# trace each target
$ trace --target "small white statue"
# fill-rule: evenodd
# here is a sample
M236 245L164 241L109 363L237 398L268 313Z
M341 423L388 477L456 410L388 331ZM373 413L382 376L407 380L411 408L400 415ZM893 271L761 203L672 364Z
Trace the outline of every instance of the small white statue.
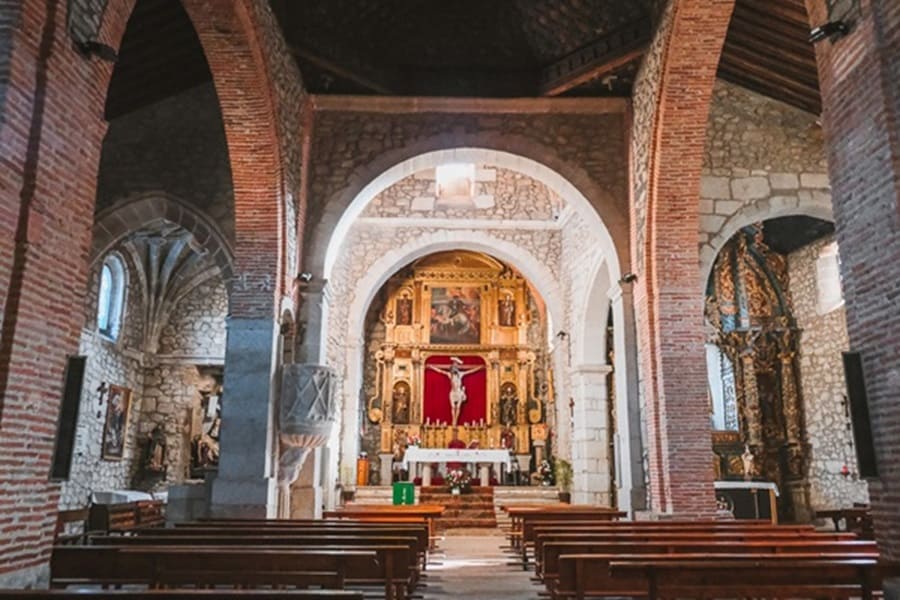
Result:
M754 455L747 444L745 444L745 449L741 457L743 463L744 479L748 481L752 480L754 469L754 462L755 458Z

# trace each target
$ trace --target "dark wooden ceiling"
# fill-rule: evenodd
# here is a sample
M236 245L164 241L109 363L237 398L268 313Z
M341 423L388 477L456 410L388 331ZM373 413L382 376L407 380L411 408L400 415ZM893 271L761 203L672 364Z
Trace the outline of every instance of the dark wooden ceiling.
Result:
M810 28L803 0L737 0L719 66L719 76L729 81L815 114L821 113L821 103L814 49L808 38Z
M297 0L270 0L308 89L314 93L501 97L572 96L628 96L651 34L650 13L651 0ZM803 0L737 0L718 72L722 78L813 113L821 112L813 47L807 42L808 28ZM138 0L124 37L107 98L107 118L114 118L212 79L199 40L179 0Z

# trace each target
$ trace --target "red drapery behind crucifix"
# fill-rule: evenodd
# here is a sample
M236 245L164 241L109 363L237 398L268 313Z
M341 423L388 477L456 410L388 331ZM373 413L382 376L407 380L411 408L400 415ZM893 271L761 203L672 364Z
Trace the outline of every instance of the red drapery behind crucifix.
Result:
M427 367L431 365L448 369L452 363L450 355L431 356L425 361L423 405L423 418L432 423L452 424L452 416L450 398L451 385L449 377ZM464 356L456 356L463 362L458 366L463 370L479 366L486 367L463 377L462 382L466 392L467 400L461 407L458 425L474 424L487 419L487 371L485 361L479 356Z

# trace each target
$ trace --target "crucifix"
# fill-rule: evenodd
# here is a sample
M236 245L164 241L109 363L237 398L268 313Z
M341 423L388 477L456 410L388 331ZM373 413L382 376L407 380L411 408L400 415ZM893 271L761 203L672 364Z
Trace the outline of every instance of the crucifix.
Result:
M427 365L427 368L446 376L450 380L451 388L449 395L449 399L451 407L452 424L455 428L458 424L458 420L462 404L467 401L466 391L462 381L465 376L479 371L485 368L484 365L463 369L459 367L464 363L459 357L451 357L451 363L449 366L443 365Z

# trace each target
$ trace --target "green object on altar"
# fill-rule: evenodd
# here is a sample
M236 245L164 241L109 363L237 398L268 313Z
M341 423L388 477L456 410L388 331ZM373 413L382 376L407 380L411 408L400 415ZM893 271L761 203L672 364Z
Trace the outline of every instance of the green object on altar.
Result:
M395 482L392 489L393 493L392 500L392 505L411 505L415 503L415 493L414 484L411 482Z

